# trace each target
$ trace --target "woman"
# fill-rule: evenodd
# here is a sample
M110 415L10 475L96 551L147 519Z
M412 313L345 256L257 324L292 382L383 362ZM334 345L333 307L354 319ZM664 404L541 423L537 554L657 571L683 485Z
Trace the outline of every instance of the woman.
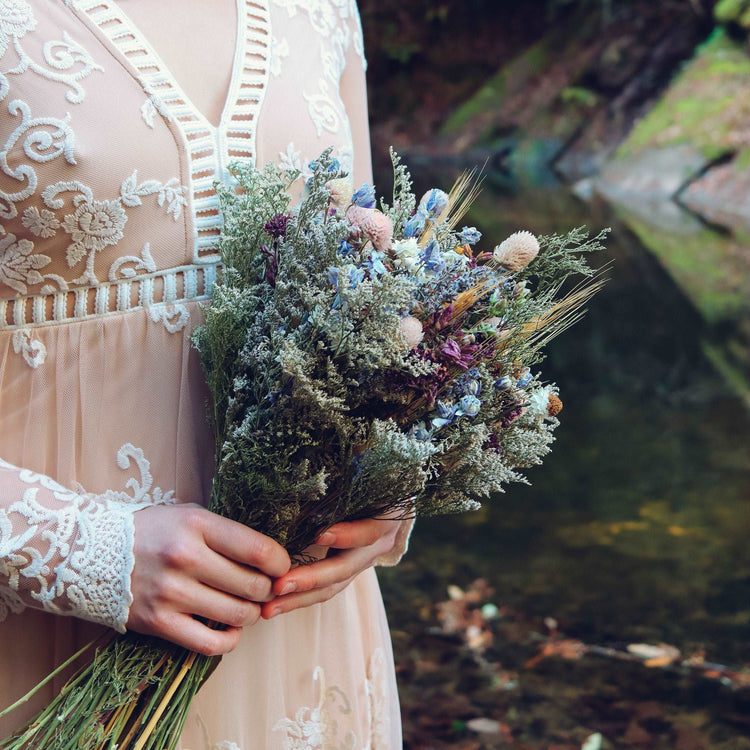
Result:
M212 475L212 440L205 419L206 388L189 340L216 274L219 218L213 183L237 157L262 164L272 160L301 167L330 145L359 182L370 178L362 40L355 0L0 0L0 378L0 706L8 705L104 627L155 634L204 653L228 654L196 700L180 743L186 749L399 748L401 744L392 656L372 563L394 563L403 551L409 525L376 520L337 525L318 541L336 551L320 562L291 570L286 552L268 538L203 510ZM59 681L0 723L3 737L49 700ZM192 617L197 614L231 626L222 632L208 630Z

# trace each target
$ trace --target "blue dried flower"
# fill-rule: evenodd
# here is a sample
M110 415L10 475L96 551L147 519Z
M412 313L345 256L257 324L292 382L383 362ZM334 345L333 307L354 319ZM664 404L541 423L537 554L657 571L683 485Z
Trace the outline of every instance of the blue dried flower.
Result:
M407 239L421 235L424 229L426 221L425 217L419 214L416 214L404 224L404 238Z
M512 379L508 376L503 376L494 382L494 386L497 390L501 391L510 389L513 385Z
M374 250L370 253L370 259L366 263L367 268L370 270L370 274L377 276L386 273L387 269L383 263L383 259L385 255Z
M366 208L374 208L376 204L375 189L373 185L364 182L352 195L351 202L355 205Z
M482 235L475 227L468 227L466 226L462 228L460 236L461 241L465 244L469 244L472 245L477 243L481 239Z
M446 263L442 256L438 241L432 240L423 249L420 253L420 259L426 268L436 273L440 273L446 269Z
M347 241L342 239L339 245L338 252L339 255L345 258L349 257L353 254L354 250L353 246Z
M459 403L460 407L457 413L471 417L475 416L480 412L481 402L475 395L466 395L460 399Z
M533 380L533 376L529 368L524 368L516 384L518 388L524 388Z
M411 427L409 434L413 436L418 440L423 441L427 441L431 439L432 435L431 431L427 428L424 422L419 422Z
M439 220L449 205L449 196L443 191L439 189L430 189L422 198L419 205L418 212L427 218L435 220Z

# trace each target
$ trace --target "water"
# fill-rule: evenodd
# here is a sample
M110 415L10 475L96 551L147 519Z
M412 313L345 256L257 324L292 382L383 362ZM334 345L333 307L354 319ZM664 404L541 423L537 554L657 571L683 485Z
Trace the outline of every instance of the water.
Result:
M721 326L708 326L663 267L604 203L584 204L563 187L549 186L524 192L508 192L502 179L489 180L470 220L496 243L517 229L533 229L537 235L563 231L585 223L593 232L610 225L613 230L599 264L612 263L608 287L591 303L585 320L550 344L543 374L560 385L564 408L554 450L542 467L527 472L533 486L514 485L474 515L419 520L405 567L380 576L394 629L405 627L415 614L414 591L444 600L447 584L465 585L481 575L495 588L495 601L535 616L555 617L566 634L596 644L631 642L670 643L687 653L704 650L708 659L735 665L750 663L750 413L745 402L719 375L705 355L706 345L723 335ZM450 184L450 177L423 174L416 181L420 187Z

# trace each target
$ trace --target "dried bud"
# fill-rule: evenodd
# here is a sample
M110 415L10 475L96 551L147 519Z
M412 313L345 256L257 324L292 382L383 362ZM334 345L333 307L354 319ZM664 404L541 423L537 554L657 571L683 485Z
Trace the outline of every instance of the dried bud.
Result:
M330 195L330 205L340 211L345 210L351 203L353 192L353 186L350 178L337 178L327 182L326 185Z
M493 250L493 258L510 271L515 272L522 270L539 254L539 242L532 233L527 231L521 231L513 234Z
M412 316L406 316L400 319L400 330L408 346L412 349L416 348L424 337L422 324L418 319Z
M548 413L550 417L554 417L558 415L563 408L563 404L560 398L554 393L550 393L548 399L547 413Z

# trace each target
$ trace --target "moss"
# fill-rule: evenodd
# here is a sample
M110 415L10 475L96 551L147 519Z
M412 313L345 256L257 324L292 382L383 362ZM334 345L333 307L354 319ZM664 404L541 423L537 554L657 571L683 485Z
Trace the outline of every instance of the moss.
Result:
M747 312L749 303L746 293L744 276L740 269L735 268L731 260L731 239L707 229L691 235L677 235L656 229L624 210L618 210L618 214L635 233L644 245L654 254L708 323L715 324L724 321L737 319Z
M549 39L543 39L502 68L491 78L463 105L450 116L442 128L442 133L446 135L454 134L479 115L499 109L509 89L516 90L544 70L552 58L551 43Z
M750 0L720 0L714 8L714 17L721 23L733 23L746 28L750 27Z
M750 61L742 47L720 32L713 34L697 51L695 56L676 77L665 94L654 108L636 125L617 153L617 158L628 158L646 148L655 148L682 143L689 143L711 160L734 150L750 118L750 101L746 95L750 82Z

